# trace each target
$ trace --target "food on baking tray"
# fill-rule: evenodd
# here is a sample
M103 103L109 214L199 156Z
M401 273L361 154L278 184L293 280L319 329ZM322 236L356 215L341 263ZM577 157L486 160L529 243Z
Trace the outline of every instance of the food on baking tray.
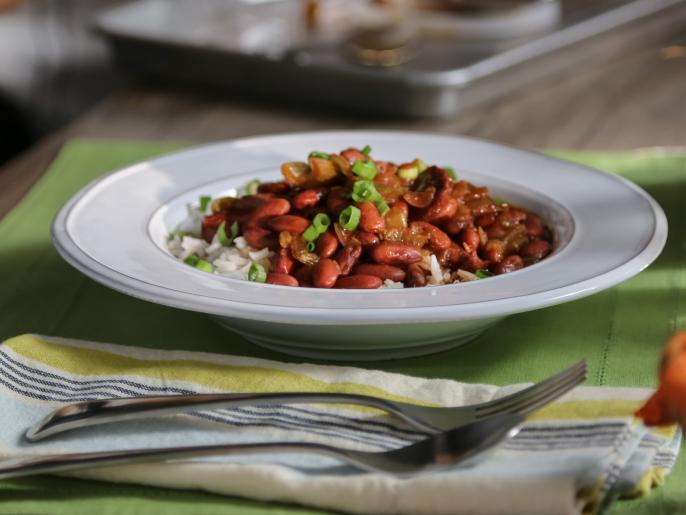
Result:
M262 183L253 180L234 196L201 197L198 206L189 206L189 217L169 237L168 248L173 256L200 270L240 279L285 286L372 289L444 285L482 279L515 271L544 259L552 251L552 232L536 214L489 195L488 188L460 180L449 166L428 166L420 159L400 164L372 159L370 146L361 149L349 148L339 153L311 152L306 162L288 162L281 165L283 181Z

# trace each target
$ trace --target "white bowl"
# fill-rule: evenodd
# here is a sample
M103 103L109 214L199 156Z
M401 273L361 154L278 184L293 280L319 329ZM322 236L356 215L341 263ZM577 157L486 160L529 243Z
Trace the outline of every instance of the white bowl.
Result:
M659 205L645 192L624 178L538 154L469 138L402 132L343 131L306 133L250 138L205 146L142 162L97 179L77 194L63 207L53 224L53 241L63 257L84 274L118 291L153 302L212 315L219 323L261 346L302 357L335 360L373 360L414 356L446 349L465 343L505 316L573 300L606 289L640 272L660 254L667 237L667 221ZM375 158L401 162L420 157L432 164L453 166L460 177L490 188L493 194L540 214L555 232L554 252L540 263L506 275L455 285L406 289L358 290L329 290L283 287L241 281L202 272L177 261L165 249L166 236L185 215L185 205L203 194L216 195L237 188L253 178L276 179L283 161L302 160L312 150L332 151L371 144Z

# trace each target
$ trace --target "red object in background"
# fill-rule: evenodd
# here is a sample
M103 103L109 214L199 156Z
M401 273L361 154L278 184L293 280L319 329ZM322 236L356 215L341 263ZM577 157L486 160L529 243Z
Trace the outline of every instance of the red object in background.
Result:
M635 414L642 419L647 426L667 425L678 422L682 427L686 427L686 330L674 334L665 346L659 372L659 386L656 391Z

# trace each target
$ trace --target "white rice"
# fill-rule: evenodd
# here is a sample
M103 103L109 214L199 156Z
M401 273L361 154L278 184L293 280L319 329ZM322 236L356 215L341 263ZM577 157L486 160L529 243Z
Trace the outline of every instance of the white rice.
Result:
M442 284L444 280L443 277L443 272L439 263L435 255L431 253L430 260L430 266L431 276L428 283L437 285Z

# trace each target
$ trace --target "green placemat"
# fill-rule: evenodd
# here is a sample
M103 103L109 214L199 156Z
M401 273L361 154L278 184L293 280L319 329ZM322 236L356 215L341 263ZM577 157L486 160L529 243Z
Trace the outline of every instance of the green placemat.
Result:
M537 380L585 356L590 364L589 385L653 386L661 346L674 329L686 327L686 309L683 292L686 286L686 228L681 202L686 196L686 153L642 152L587 152L557 151L558 156L620 174L644 187L662 206L670 220L670 234L666 248L656 263L638 276L610 290L567 304L511 317L465 347L437 355L392 362L377 362L369 367L416 375L501 384ZM0 339L28 332L159 348L181 348L191 341L194 350L255 356L288 361L287 357L252 346L240 337L219 328L206 317L137 300L100 286L67 265L51 246L49 229L53 216L75 191L108 170L175 149L179 146L125 141L79 140L67 144L46 175L0 224ZM322 513L299 507L271 505L201 493L177 491L49 477L0 482L0 514L79 514L192 513L197 514ZM649 514L686 513L686 466L681 458L665 485L646 498L615 503L611 514Z

